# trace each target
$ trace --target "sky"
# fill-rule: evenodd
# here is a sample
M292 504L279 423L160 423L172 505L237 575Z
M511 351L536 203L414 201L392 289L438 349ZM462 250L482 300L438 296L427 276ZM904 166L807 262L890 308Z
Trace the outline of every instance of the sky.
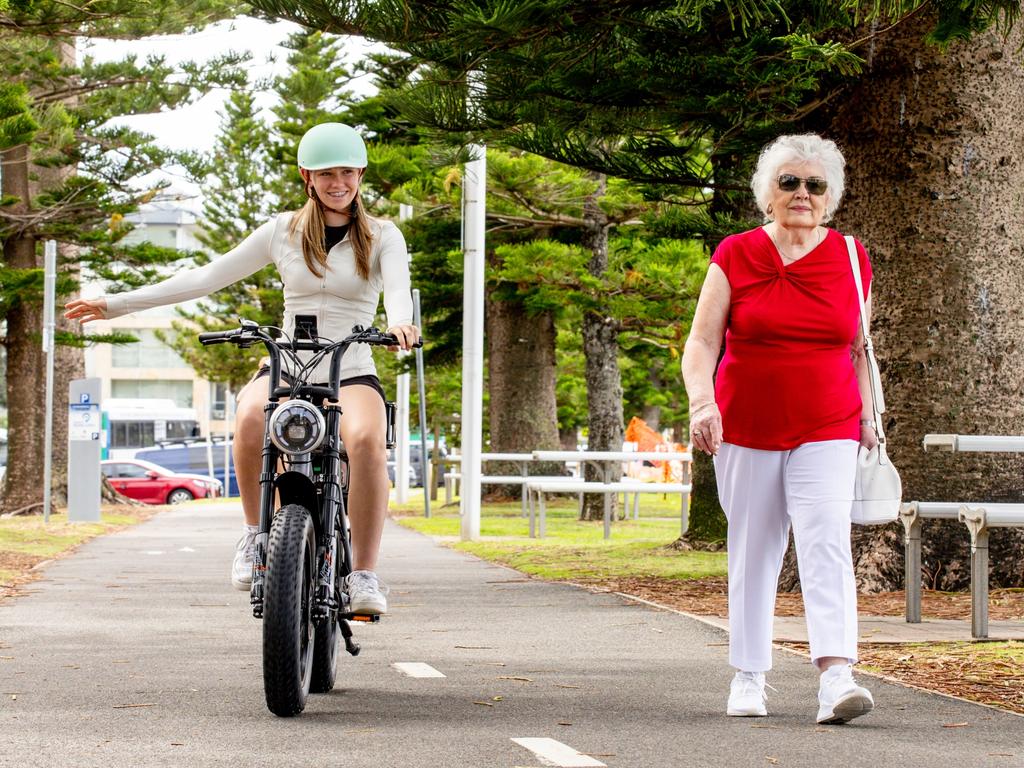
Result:
M287 22L271 23L247 17L214 24L195 34L151 37L141 41L121 41L97 40L83 41L79 48L79 56L89 55L99 61L117 60L132 53L142 58L148 55L162 55L171 63L189 60L201 61L231 51L251 53L248 67L251 82L284 73L286 66L287 51L280 45L290 33L299 29L297 25ZM220 120L219 114L229 93L217 88L192 105L170 112L124 118L117 121L154 136L157 144L171 149L205 151L212 149ZM188 197L198 194L198 189L172 169L167 169L157 177L170 180L174 190ZM345 47L351 61L372 49L370 44L358 38L351 38L351 44ZM266 111L274 103L276 96L268 91L257 97L257 103ZM361 87L370 93L370 82L357 80L348 86L358 93ZM188 207L198 209L199 205L194 201ZM269 111L263 115L269 119Z

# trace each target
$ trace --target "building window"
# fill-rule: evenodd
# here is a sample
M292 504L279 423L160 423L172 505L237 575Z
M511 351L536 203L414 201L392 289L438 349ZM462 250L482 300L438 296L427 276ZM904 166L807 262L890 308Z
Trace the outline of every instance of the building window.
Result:
M111 383L111 396L117 398L153 398L172 399L178 407L193 407L193 385L192 381L174 380L150 380L114 379Z
M210 414L210 418L214 420L221 420L226 418L227 392L227 387L225 383L217 382L211 382Z
M123 330L139 339L137 343L119 344L114 345L112 351L112 366L116 368L188 368L188 364L173 350L157 338L156 333L153 329L127 329Z

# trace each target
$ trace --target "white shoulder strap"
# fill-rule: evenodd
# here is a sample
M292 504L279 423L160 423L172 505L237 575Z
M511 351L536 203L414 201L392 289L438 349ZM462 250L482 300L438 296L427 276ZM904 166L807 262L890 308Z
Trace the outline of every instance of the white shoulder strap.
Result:
M872 394L872 404L877 433L881 442L884 438L880 414L886 410L880 379L880 374L874 354L868 323L864 301L864 292L859 261L853 236L845 236L851 267L855 281L860 312L861 327L863 335Z

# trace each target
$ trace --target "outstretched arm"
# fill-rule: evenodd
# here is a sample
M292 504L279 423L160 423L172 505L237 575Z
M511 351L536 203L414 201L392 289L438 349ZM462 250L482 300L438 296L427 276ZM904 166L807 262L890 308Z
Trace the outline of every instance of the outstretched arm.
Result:
M275 223L273 219L260 227L235 248L203 266L181 272L161 282L126 293L110 295L94 300L78 299L65 304L65 317L83 322L116 317L137 311L163 305L175 304L202 297L227 286L257 271L271 262L271 244Z

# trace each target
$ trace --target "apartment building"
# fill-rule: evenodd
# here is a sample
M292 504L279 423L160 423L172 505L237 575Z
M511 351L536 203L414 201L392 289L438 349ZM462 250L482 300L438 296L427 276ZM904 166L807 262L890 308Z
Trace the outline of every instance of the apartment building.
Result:
M173 307L158 307L111 320L96 322L91 329L98 333L115 332L129 333L139 339L139 343L120 345L100 344L86 349L86 375L102 379L102 398L148 398L172 399L178 407L195 408L202 434L222 434L225 427L225 386L204 380L179 356L157 337L159 331L171 331L173 321L182 319ZM203 247L196 237L199 224L195 213L178 205L163 203L151 205L128 217L136 227L128 236L129 242L146 242L186 250L198 250ZM83 286L83 294L89 296L100 295L103 287L96 285Z

